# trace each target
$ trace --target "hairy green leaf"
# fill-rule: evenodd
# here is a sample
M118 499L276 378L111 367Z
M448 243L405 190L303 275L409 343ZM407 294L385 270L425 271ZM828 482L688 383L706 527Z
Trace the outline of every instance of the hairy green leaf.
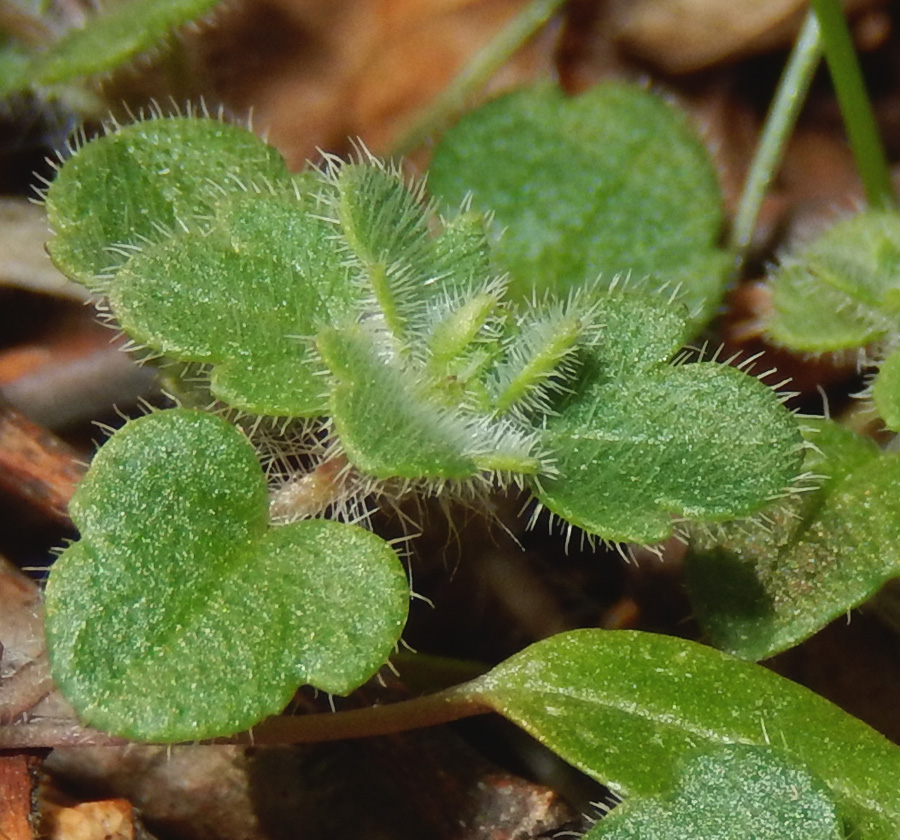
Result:
M349 460L362 471L377 478L417 478L465 480L483 469L531 474L541 469L542 463L535 452L536 436L505 421L456 407L448 408L421 371L404 365L399 359L384 358L374 335L362 327L322 330L318 339L319 349L337 381L332 394L331 410L338 436Z
M411 371L406 370L397 362L380 359L374 338L361 327L323 330L318 339L319 349L336 379L331 408L338 435L350 461L364 472L377 478L417 478L464 479L476 474L478 466L465 452L470 442L464 426L456 415L442 410L422 392L422 385Z
M900 822L900 748L821 697L757 665L736 660L721 652L678 638L631 631L576 630L538 642L460 690L511 719L572 764L625 796L655 796L671 790L677 783L681 755L731 743L769 745L821 778L832 792L844 817L848 835L861 840L895 840Z
M594 347L587 377L571 399L547 422L544 443L556 455L556 476L536 481L536 495L543 504L561 518L607 540L652 543L671 535L674 517L718 522L756 512L772 497L782 492L799 473L801 439L796 423L769 388L736 368L714 363L669 364L687 325L674 308L634 293L612 294L600 307L598 318L604 325L603 341Z
M311 339L322 325L343 318L355 307L359 293L331 239L333 227L317 216L317 194L324 187L314 175L290 176L278 154L249 132L209 120L174 118L138 123L87 145L65 166L47 194L51 221L58 233L49 246L54 259L68 274L107 295L113 315L134 339L176 360L214 364L211 386L214 396L242 409L268 415L315 416L327 411L328 387ZM116 190L117 202L109 201L105 190Z
M175 742L231 734L283 709L300 683L310 683L329 692L346 694L370 677L389 657L405 622L409 592L405 573L395 553L382 539L356 526L312 519L276 528L269 527L267 488L253 449L238 430L213 415L176 408L130 422L104 445L71 503L71 515L83 536L64 552L51 571L46 597L48 646L55 681L85 723L131 738Z
M429 190L450 206L457 206L471 193L476 207L494 214L496 231L504 230L497 242L497 262L511 273L514 292L525 298L551 290L564 295L601 275L608 279L619 273L628 273L649 290L666 283L677 285L692 314L710 315L722 294L730 259L715 247L723 222L720 193L710 157L680 113L640 87L605 83L575 98L567 98L555 87L541 87L509 94L467 115L439 142L429 173Z
M687 580L697 615L714 644L745 659L762 659L795 645L831 621L871 597L888 579L900 575L900 528L896 515L900 481L900 453L880 455L874 443L834 424L822 420L811 440L819 450L811 453L806 466L826 478L821 488L794 500L783 509L774 511L769 522L735 524L722 529L717 539L698 540L687 560Z
M175 29L206 14L220 0L128 0L113 4L103 12L89 18L83 28L72 30L32 61L27 74L31 82L40 85L58 84L83 76L100 74L110 71L154 47Z
M46 195L48 220L55 234L47 247L55 263L67 276L103 293L113 272L128 260L132 249L173 237L184 223L194 228L198 219L213 217L219 204L247 202L253 185L281 184L285 192L294 192L284 163L277 151L246 130L217 120L187 117L170 117L148 120L117 129L80 147L62 166Z
M820 780L773 749L742 744L731 744L687 756L680 761L676 786L663 796L631 799L616 807L609 816L599 821L585 836L585 840L730 840L743 837L763 840L837 840L846 836L830 791Z
M398 173L371 162L343 165L335 179L337 190L335 211L343 238L357 268L357 275L374 309L379 312L387 328L402 347L408 339L410 329L421 324L425 300L434 294L431 285L437 280L433 237L429 233L427 216L419 201L421 190L411 191Z
M766 331L776 341L792 349L807 352L824 352L858 348L896 332L900 323L900 214L875 210L864 212L836 224L817 239L785 260L771 280L773 311Z

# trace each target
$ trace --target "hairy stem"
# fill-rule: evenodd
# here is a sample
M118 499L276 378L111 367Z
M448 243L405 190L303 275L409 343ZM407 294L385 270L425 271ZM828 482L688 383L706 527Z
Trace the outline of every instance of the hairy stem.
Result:
M839 0L812 0L812 7L821 28L825 57L831 75L851 146L869 205L874 208L892 209L897 207L886 158L871 105L853 44Z
M763 198L778 168L788 139L793 129L821 57L822 49L821 32L816 15L810 12L802 28L778 85L775 98L770 107L759 143L749 170L732 228L729 246L735 253L735 274L739 271L745 260Z

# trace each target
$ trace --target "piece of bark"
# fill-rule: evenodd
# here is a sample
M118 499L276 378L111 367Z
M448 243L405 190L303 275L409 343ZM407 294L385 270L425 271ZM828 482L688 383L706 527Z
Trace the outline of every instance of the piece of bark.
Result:
M86 467L78 452L47 430L32 422L0 399L0 489L25 501L42 512L47 517L63 524L70 523L66 509L76 485L83 475Z
M39 760L35 756L7 754L0 753L0 837L4 840L33 840L34 836L31 823L33 794L35 787L34 769Z
M22 198L0 198L0 287L10 286L84 304L91 296L84 287L68 280L51 262L45 247L50 234L44 209Z

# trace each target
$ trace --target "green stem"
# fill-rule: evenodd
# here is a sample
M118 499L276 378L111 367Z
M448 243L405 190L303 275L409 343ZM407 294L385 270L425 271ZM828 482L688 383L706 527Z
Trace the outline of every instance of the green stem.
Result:
M464 685L413 699L390 704L337 712L294 716L280 716L269 718L253 728L251 732L223 740L230 743L239 742L261 744L317 743L327 741L392 734L428 727L491 712L491 708L467 691Z
M312 743L400 733L450 722L467 717L489 713L495 711L478 697L469 683L406 701L379 706L328 713L270 717L247 732L205 743L252 744L289 744ZM74 720L60 724L26 724L0 725L0 749L44 748L66 746L102 746L127 744L126 740L81 727Z
M893 209L897 207L886 158L871 105L851 37L839 0L812 0L812 7L821 28L825 54L848 136L869 205L874 208Z
M442 128L457 114L464 110L469 100L524 43L547 22L562 5L565 0L532 0L492 41L475 54L462 71L440 95L435 99L414 124L395 144L394 153L398 155L406 154L419 145L432 133Z
M735 251L735 274L739 271L745 260L762 201L777 170L788 139L793 129L821 57L822 42L820 29L815 13L809 12L778 85L777 92L768 112L762 134L744 186L731 232L729 246Z

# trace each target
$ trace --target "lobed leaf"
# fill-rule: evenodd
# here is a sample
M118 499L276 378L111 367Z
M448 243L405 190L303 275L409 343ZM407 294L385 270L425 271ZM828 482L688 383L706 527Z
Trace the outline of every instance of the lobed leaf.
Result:
M281 183L286 191L295 192L280 154L247 130L212 119L169 117L143 121L114 130L81 146L62 166L46 194L48 220L55 234L47 246L54 263L69 277L103 293L110 274L127 261L131 248L170 238L186 223L194 227L198 220L213 217L219 204L247 202L250 184Z
M538 642L458 691L508 717L570 763L625 796L646 797L667 793L678 783L680 756L728 744L768 745L824 781L836 799L849 836L862 840L895 840L900 822L900 749L878 733L814 693L756 665L736 660L719 651L677 638L633 631L574 630Z
M604 341L591 351L590 372L578 391L547 422L543 442L556 456L556 475L535 482L535 493L543 505L566 521L607 540L654 543L671 535L674 517L717 522L754 513L773 497L783 492L799 473L801 439L795 422L768 387L737 369L712 362L674 366L668 363L687 324L672 308L632 293L612 295L600 308L598 318L605 324Z
M585 840L727 840L750 836L756 840L837 840L846 836L831 793L822 781L772 748L730 743L687 756L680 760L674 787L661 796L626 800L585 834Z
M82 535L53 566L46 594L46 630L54 680L85 723L119 735L145 740L176 741L214 737L239 731L284 708L299 685L307 682L332 693L346 694L373 675L394 649L407 616L408 586L402 565L386 542L359 527L331 521L309 520L270 529L266 483L252 447L238 430L216 416L177 408L129 422L104 445L72 501L71 514Z
M773 515L772 522L729 526L714 540L697 542L686 561L687 582L698 618L714 644L745 659L762 659L793 646L822 628L825 624L870 598L887 580L900 575L900 530L895 513L900 486L900 452L880 455L876 445L833 423L822 421L812 439L820 452L812 454L807 466L827 477L822 486Z
M886 334L897 331L900 317L900 214L871 210L839 222L810 244L785 260L770 281L773 299L773 310L766 329L772 339L794 350L817 353L858 348L883 338Z
M133 338L174 359L212 364L212 394L230 404L262 415L317 416L328 410L328 388L312 340L319 328L354 311L360 295L331 240L333 227L316 214L321 181L313 175L290 176L277 153L247 131L206 119L171 118L136 124L87 145L63 168L46 196L51 222L58 233L49 246L54 259L67 274L107 295L114 316ZM117 201L109 201L106 190L116 190Z
M716 245L723 223L721 198L710 157L681 114L654 95L634 85L604 83L572 99L553 86L537 87L504 96L463 117L439 142L429 172L429 190L449 206L457 206L471 193L474 206L494 214L497 263L511 274L513 293L525 299L551 291L561 297L602 275L630 274L642 288L654 290L664 283L680 287L682 298L694 315L711 316L722 294L731 260Z

